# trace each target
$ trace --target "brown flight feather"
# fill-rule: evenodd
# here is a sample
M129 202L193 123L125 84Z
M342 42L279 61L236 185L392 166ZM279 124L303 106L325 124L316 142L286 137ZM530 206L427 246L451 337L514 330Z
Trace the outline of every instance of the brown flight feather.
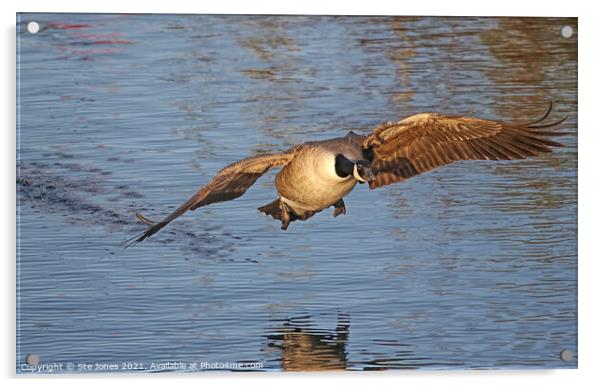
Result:
M284 153L254 156L233 163L224 168L215 175L209 183L200 189L196 193L169 215L162 220L155 223L141 214L135 214L139 219L150 226L147 230L124 242L125 248L144 240L156 233L172 221L189 210L193 211L200 207L219 202L232 200L241 196L264 174L271 168L287 165L294 156L295 147Z
M369 183L371 189L402 181L411 177L460 160L504 160L519 159L551 151L550 147L558 147L563 145L549 138L565 133L543 130L561 123L567 118L548 124L538 124L548 116L551 110L551 105L545 115L537 121L527 124L519 124L459 116L447 116L434 113L425 113L414 115L396 123L387 123L375 128L371 134L364 138L363 147L365 153L371 155L371 166L376 179Z

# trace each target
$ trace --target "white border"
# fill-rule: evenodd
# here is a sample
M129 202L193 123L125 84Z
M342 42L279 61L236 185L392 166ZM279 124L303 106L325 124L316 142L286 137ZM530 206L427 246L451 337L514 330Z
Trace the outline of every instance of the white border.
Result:
M95 12L156 13L199 13L272 14L373 15L427 15L456 16L577 16L580 8L576 4L553 0L540 4L530 4L522 0L507 0L485 5L480 1L459 0L449 1L410 1L398 2L379 0L362 1L356 0L340 1L282 1L256 0L252 1L232 0L205 2L192 2L183 0L165 1L126 2L114 0L102 1L87 1L75 2L67 0L54 0L50 2L22 0L18 7L21 12Z
M598 159L602 128L597 115L600 101L600 44L597 38L601 36L599 15L592 2L561 1L529 2L522 0L507 0L496 2L458 0L448 1L324 1L315 2L301 1L243 1L197 2L182 0L126 2L118 0L88 1L77 2L64 0L42 1L22 0L17 3L1 2L2 12L3 53L2 68L4 90L1 94L3 124L2 137L3 152L1 174L3 184L1 204L3 263L2 331L5 337L0 362L7 385L41 383L52 385L79 385L83 376L41 377L14 376L15 364L15 126L15 12L108 12L153 13L326 14L420 15L533 16L579 16L578 36L579 41L579 292L579 370L537 371L425 371L366 373L350 372L333 374L329 373L274 374L264 375L244 373L226 374L209 373L189 375L98 375L86 377L85 383L102 386L108 382L132 383L131 378L144 378L143 384L164 385L167 379L177 379L177 382L196 386L200 383L215 385L238 383L261 386L286 384L299 385L327 381L354 385L368 382L395 386L401 383L442 384L449 386L507 386L514 383L551 386L584 385L599 379L598 367L601 322L597 295L602 294L598 279L602 257L597 238L600 213L600 193L597 189L597 182L601 176Z

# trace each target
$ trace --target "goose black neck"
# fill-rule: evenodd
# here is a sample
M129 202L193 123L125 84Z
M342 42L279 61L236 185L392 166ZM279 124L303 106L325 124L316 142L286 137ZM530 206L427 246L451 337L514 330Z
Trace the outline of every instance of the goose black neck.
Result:
M348 176L353 174L355 163L347 158L341 154L338 154L335 159L335 170L337 175L342 178L348 177Z

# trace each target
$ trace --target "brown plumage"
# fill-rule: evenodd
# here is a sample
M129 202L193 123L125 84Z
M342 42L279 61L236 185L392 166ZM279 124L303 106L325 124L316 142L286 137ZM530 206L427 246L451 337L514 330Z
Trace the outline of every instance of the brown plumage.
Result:
M287 228L291 221L308 219L314 214L333 205L335 216L346 213L343 198L359 183L368 182L371 189L391 184L460 160L503 160L520 159L551 151L551 147L563 146L549 138L565 134L548 129L563 122L566 118L547 124L541 124L551 113L552 103L544 116L538 120L527 124L511 123L459 116L447 116L434 113L417 114L395 123L386 123L375 128L371 134L363 136L350 132L346 136L329 140L310 142L295 146L284 152L251 157L234 163L221 170L210 182L163 220L154 222L140 214L135 214L142 222L150 225L146 231L125 242L127 246L147 239L182 214L210 204L238 198L272 167L284 167L276 178L276 188L280 197L259 210L281 221L283 230Z
M215 177L205 186L200 189L190 198L164 219L158 222L154 222L145 217L141 214L136 214L139 220L151 226L146 231L127 241L127 246L146 239L160 230L172 221L189 210L194 210L200 207L219 202L232 200L239 197L245 193L247 189L253 185L257 179L273 167L286 165L291 160L294 155L294 147L290 151L280 154L260 155L241 160L231 164L219 171Z
M372 155L371 164L375 179L369 183L372 189L404 180L416 175L456 161L465 160L503 160L520 159L551 151L550 147L558 147L563 145L548 138L564 134L563 133L541 130L562 123L566 118L551 124L536 125L548 116L552 105L540 120L527 124L517 124L457 116L445 116L435 113L425 113L412 116L396 123L384 124L374 130L372 134L366 137L363 143L363 149L368 151Z

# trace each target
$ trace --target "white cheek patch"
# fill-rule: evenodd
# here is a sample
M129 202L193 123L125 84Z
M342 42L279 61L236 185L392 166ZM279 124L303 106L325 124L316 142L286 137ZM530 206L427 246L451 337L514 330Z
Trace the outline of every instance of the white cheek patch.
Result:
M357 163L356 165L355 163L353 171L353 175L355 179L361 182L366 182L366 180L362 178L359 174L357 167Z

